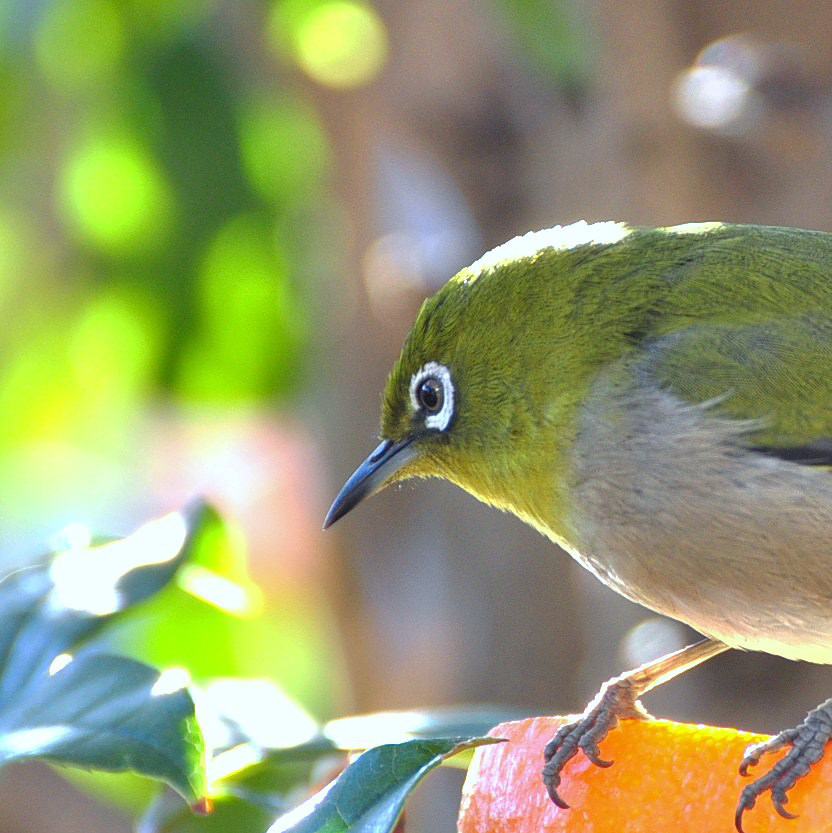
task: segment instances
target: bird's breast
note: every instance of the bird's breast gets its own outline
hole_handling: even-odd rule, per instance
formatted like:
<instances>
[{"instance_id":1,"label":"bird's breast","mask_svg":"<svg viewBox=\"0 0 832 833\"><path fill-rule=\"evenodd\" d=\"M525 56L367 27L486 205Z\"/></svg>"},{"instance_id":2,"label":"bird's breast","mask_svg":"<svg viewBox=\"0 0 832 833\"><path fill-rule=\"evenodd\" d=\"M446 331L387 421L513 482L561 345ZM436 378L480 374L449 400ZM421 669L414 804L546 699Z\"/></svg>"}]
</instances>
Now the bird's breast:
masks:
<instances>
[{"instance_id":1,"label":"bird's breast","mask_svg":"<svg viewBox=\"0 0 832 833\"><path fill-rule=\"evenodd\" d=\"M832 663L832 473L748 451L742 444L745 427L711 414L705 406L691 406L654 387L620 385L599 377L579 413L577 438L570 460L569 506L565 513L566 545L575 558L612 588L632 600L687 623L702 632L735 646L818 662Z\"/></svg>"}]
</instances>

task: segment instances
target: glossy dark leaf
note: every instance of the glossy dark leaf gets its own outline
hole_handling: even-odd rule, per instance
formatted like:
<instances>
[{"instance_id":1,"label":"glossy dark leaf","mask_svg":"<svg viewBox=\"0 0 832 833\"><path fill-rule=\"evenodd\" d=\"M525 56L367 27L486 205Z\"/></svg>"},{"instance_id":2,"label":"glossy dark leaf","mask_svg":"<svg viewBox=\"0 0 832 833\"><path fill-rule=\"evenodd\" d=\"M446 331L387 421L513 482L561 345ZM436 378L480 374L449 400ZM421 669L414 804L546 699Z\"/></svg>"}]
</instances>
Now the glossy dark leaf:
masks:
<instances>
[{"instance_id":1,"label":"glossy dark leaf","mask_svg":"<svg viewBox=\"0 0 832 833\"><path fill-rule=\"evenodd\" d=\"M185 687L186 675L159 671L134 660L92 652L85 643L108 622L127 609L149 597L169 582L196 543L213 510L201 505L184 514L170 514L144 525L133 535L94 546L70 548L55 554L50 561L18 571L0 581L0 765L23 758L39 757L60 764L112 771L132 770L165 781L192 803L204 795L204 742L195 718L193 702Z\"/></svg>"},{"instance_id":2,"label":"glossy dark leaf","mask_svg":"<svg viewBox=\"0 0 832 833\"><path fill-rule=\"evenodd\" d=\"M151 806L137 827L137 833L227 833L231 831L244 831L248 833L265 833L277 816L289 810L306 795L317 764L315 759L289 761L268 756L213 785L219 791L214 800L215 811L208 817L193 816L170 792L162 793Z\"/></svg>"},{"instance_id":3,"label":"glossy dark leaf","mask_svg":"<svg viewBox=\"0 0 832 833\"><path fill-rule=\"evenodd\" d=\"M168 783L192 804L202 796L205 786L202 774L204 749L191 698L186 689L174 682L168 687L166 675L136 661L117 656L89 654L77 658L55 673L47 676L23 698L0 711L0 765L23 758L41 757L55 763L116 772L132 770Z\"/></svg>"},{"instance_id":4,"label":"glossy dark leaf","mask_svg":"<svg viewBox=\"0 0 832 833\"><path fill-rule=\"evenodd\" d=\"M169 582L188 555L213 511L199 504L188 514L173 513L145 524L132 535L94 547L71 549L57 553L49 562L17 571L0 581L0 710L6 701L19 698L31 681L42 677L56 657L92 636L119 613L151 596Z\"/></svg>"},{"instance_id":5,"label":"glossy dark leaf","mask_svg":"<svg viewBox=\"0 0 832 833\"><path fill-rule=\"evenodd\" d=\"M300 807L278 819L268 833L390 833L396 825L408 796L427 773L437 766L446 758L471 747L496 742L490 738L457 738L408 741L400 744L389 744L371 749L364 753L323 791Z\"/></svg>"}]
</instances>

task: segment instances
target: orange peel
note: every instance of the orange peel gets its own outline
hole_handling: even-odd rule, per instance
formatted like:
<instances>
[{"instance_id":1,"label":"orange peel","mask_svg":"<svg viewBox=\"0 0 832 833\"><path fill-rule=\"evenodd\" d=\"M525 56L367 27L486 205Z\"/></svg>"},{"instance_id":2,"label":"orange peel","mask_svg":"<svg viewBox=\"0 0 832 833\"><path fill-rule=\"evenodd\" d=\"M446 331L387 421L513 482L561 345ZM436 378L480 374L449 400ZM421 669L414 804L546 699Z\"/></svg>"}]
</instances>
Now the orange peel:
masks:
<instances>
[{"instance_id":1,"label":"orange peel","mask_svg":"<svg viewBox=\"0 0 832 833\"><path fill-rule=\"evenodd\" d=\"M765 740L767 736L731 729L691 725L659 720L624 720L600 743L601 757L615 762L610 768L597 768L580 753L565 765L559 792L571 807L563 811L551 803L542 782L543 748L559 726L575 717L536 717L497 725L488 735L504 738L509 742L477 748L464 786L457 833L707 833L734 833L734 814L743 788L768 770L783 753L767 755L746 779L737 771L747 745ZM821 833L832 830L832 754L818 763L789 793L788 811L799 814L793 821L779 817L766 792L743 817L746 833Z\"/></svg>"}]
</instances>

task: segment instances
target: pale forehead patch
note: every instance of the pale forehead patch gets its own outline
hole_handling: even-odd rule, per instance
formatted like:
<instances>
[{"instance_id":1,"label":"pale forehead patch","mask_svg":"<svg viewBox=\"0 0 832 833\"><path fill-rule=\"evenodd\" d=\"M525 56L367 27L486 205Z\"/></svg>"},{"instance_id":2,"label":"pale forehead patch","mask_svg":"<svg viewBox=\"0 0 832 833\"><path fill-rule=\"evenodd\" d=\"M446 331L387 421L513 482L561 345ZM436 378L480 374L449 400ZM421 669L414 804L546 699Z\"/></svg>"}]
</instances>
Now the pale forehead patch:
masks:
<instances>
[{"instance_id":1,"label":"pale forehead patch","mask_svg":"<svg viewBox=\"0 0 832 833\"><path fill-rule=\"evenodd\" d=\"M678 234L704 234L722 227L724 223L716 221L711 222L689 223L669 227L665 227L661 230L671 233Z\"/></svg>"},{"instance_id":2,"label":"pale forehead patch","mask_svg":"<svg viewBox=\"0 0 832 833\"><path fill-rule=\"evenodd\" d=\"M560 251L566 251L581 245L592 244L610 244L620 241L629 235L633 229L623 223L609 221L590 224L585 221L579 221L567 226L559 226L532 232L516 237L486 253L463 272L475 275L490 269L505 261L529 257L542 250L549 249Z\"/></svg>"}]
</instances>

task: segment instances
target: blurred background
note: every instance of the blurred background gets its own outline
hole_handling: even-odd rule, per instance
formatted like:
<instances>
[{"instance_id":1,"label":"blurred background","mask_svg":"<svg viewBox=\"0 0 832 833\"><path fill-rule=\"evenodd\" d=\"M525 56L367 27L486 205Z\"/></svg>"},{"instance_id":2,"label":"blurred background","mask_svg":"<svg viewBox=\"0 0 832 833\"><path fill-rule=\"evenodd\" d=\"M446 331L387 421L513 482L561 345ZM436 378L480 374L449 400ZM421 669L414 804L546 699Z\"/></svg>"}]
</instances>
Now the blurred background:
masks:
<instances>
[{"instance_id":1,"label":"blurred background","mask_svg":"<svg viewBox=\"0 0 832 833\"><path fill-rule=\"evenodd\" d=\"M224 617L194 595L163 599L114 638L123 649L157 664L186 664L196 677L222 674L271 678L319 718L372 710L486 701L548 714L580 711L604 679L693 639L695 635L617 597L531 530L442 483L422 483L382 493L324 535L320 521L339 486L376 443L379 391L422 299L486 249L526 230L583 219L662 225L709 219L832 229L832 5L817 0L665 3L654 0L251 0L0 0L0 546L4 570L40 555L52 534L73 521L119 535L199 494L213 501L235 529L240 568L250 579L247 597ZM731 652L648 697L647 708L661 716L772 732L793 724L832 691L832 671ZM45 767L14 767L0 777L0 830L12 832L130 830L129 809L91 801ZM410 831L452 830L460 774L439 772L421 790L409 814Z\"/></svg>"}]
</instances>

